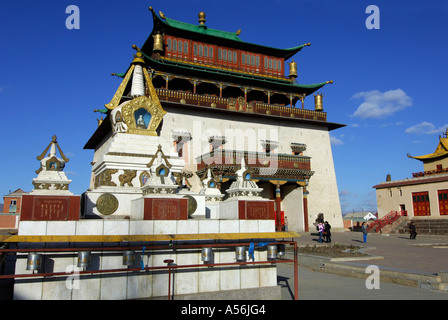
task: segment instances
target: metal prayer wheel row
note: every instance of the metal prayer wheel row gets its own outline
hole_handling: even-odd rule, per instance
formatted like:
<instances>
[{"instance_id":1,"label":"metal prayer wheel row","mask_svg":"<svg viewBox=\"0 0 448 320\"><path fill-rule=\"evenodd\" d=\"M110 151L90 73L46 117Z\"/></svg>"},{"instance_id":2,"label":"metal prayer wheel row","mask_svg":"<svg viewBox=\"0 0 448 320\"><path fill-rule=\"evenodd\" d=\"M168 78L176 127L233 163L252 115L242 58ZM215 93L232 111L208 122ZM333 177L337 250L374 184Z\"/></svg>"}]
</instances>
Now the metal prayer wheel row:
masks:
<instances>
[{"instance_id":1,"label":"metal prayer wheel row","mask_svg":"<svg viewBox=\"0 0 448 320\"><path fill-rule=\"evenodd\" d=\"M285 255L285 244L279 244L277 245L267 245L267 260L275 260ZM238 262L243 262L247 261L247 250L246 246L236 246L235 249L235 260ZM213 251L211 247L204 247L201 251L201 260L205 263L212 263L213 259Z\"/></svg>"},{"instance_id":2,"label":"metal prayer wheel row","mask_svg":"<svg viewBox=\"0 0 448 320\"><path fill-rule=\"evenodd\" d=\"M29 253L27 260L26 270L36 271L40 271L42 264L43 260L42 258L42 254L36 253ZM87 268L91 263L91 251L79 251L77 258L77 266L81 268ZM135 250L124 250L123 255L122 264L129 267L133 265L135 261Z\"/></svg>"},{"instance_id":3,"label":"metal prayer wheel row","mask_svg":"<svg viewBox=\"0 0 448 320\"><path fill-rule=\"evenodd\" d=\"M29 253L27 260L26 270L36 271L39 272L42 266L43 260L42 254L38 253ZM281 244L276 245L267 245L267 260L274 260L285 255L285 245ZM79 251L77 258L77 266L84 269L90 266L91 262L91 251ZM122 265L130 267L135 263L135 250L123 250ZM235 249L235 260L238 262L243 262L247 261L247 246L237 246ZM201 260L205 263L213 263L213 249L210 247L205 247L201 249Z\"/></svg>"}]
</instances>

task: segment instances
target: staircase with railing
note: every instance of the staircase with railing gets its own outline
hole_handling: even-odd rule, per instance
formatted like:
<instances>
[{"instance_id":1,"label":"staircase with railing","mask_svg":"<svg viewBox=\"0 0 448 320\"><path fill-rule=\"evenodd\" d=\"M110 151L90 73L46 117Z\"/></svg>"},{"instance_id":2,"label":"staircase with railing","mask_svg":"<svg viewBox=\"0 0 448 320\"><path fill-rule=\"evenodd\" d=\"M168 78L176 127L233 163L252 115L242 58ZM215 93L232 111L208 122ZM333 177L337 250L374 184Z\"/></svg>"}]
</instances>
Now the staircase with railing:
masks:
<instances>
[{"instance_id":1,"label":"staircase with railing","mask_svg":"<svg viewBox=\"0 0 448 320\"><path fill-rule=\"evenodd\" d=\"M383 217L374 221L373 223L369 224L368 229L366 230L370 231L381 232L384 227L392 224L396 221L401 217L403 216L407 216L407 211L392 211Z\"/></svg>"}]
</instances>

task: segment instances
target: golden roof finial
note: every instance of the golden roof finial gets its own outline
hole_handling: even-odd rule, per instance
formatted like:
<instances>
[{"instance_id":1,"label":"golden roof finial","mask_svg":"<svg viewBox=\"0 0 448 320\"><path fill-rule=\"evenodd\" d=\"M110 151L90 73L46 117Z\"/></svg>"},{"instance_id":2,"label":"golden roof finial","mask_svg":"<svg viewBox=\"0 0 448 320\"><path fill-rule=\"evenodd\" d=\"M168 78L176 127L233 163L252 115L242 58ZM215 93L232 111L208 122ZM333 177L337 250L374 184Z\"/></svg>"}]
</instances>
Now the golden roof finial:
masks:
<instances>
[{"instance_id":1,"label":"golden roof finial","mask_svg":"<svg viewBox=\"0 0 448 320\"><path fill-rule=\"evenodd\" d=\"M198 14L199 20L199 24L201 25L205 25L206 20L205 17L206 19L206 14L202 11Z\"/></svg>"},{"instance_id":2,"label":"golden roof finial","mask_svg":"<svg viewBox=\"0 0 448 320\"><path fill-rule=\"evenodd\" d=\"M134 55L134 59L132 63L145 63L144 59L143 58L143 54L141 52L140 48L134 44L133 43L132 48L136 50L138 52Z\"/></svg>"},{"instance_id":3,"label":"golden roof finial","mask_svg":"<svg viewBox=\"0 0 448 320\"><path fill-rule=\"evenodd\" d=\"M241 29L239 29L236 31L236 35L239 36L241 33Z\"/></svg>"}]
</instances>

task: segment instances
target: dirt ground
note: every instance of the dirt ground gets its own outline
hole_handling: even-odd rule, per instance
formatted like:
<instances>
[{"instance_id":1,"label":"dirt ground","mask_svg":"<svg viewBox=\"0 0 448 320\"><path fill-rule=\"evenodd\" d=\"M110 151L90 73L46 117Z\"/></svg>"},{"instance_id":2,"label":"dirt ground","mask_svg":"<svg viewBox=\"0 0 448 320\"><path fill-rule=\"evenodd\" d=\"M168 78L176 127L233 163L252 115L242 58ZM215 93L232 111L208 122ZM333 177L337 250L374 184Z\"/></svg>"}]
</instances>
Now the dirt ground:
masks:
<instances>
[{"instance_id":1,"label":"dirt ground","mask_svg":"<svg viewBox=\"0 0 448 320\"><path fill-rule=\"evenodd\" d=\"M333 257L355 257L366 256L368 255L360 251L361 248L357 246L349 245L338 243L330 244L307 245L298 247L298 254L305 254L322 256Z\"/></svg>"}]
</instances>

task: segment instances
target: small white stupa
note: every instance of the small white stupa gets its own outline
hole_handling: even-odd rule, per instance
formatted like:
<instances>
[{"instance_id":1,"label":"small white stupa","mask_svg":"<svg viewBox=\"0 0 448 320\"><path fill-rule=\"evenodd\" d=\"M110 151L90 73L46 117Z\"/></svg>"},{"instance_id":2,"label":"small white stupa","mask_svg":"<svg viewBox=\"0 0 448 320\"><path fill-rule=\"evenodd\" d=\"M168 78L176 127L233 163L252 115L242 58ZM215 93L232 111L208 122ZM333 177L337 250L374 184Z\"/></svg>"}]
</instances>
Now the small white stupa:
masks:
<instances>
[{"instance_id":1,"label":"small white stupa","mask_svg":"<svg viewBox=\"0 0 448 320\"><path fill-rule=\"evenodd\" d=\"M68 189L72 180L68 179L63 170L66 164L69 160L63 153L57 142L57 137L54 135L51 142L37 159L40 160L41 167L35 172L39 175L33 179L34 190L32 190L30 194L54 195L74 195ZM57 157L56 148L59 152L61 157ZM45 156L47 153L49 149L49 154Z\"/></svg>"},{"instance_id":2,"label":"small white stupa","mask_svg":"<svg viewBox=\"0 0 448 320\"><path fill-rule=\"evenodd\" d=\"M230 187L227 191L230 197L243 197L254 198L260 198L260 195L264 188L259 188L256 183L252 179L252 174L250 169L246 165L243 157L241 160L241 167L236 173L237 176L236 181L233 182Z\"/></svg>"},{"instance_id":3,"label":"small white stupa","mask_svg":"<svg viewBox=\"0 0 448 320\"><path fill-rule=\"evenodd\" d=\"M201 193L198 194L206 196L205 197L206 202L214 202L221 201L224 195L224 193L223 195L218 187L218 183L220 183L214 178L212 173L211 172L210 168L206 171L206 175L203 181L202 182L203 187L200 192Z\"/></svg>"},{"instance_id":4,"label":"small white stupa","mask_svg":"<svg viewBox=\"0 0 448 320\"><path fill-rule=\"evenodd\" d=\"M176 194L176 192L179 187L171 171L171 165L166 157L163 152L160 144L157 151L153 157L150 163L146 164L150 169L150 176L146 183L142 188L143 196L148 195L157 195Z\"/></svg>"}]
</instances>

